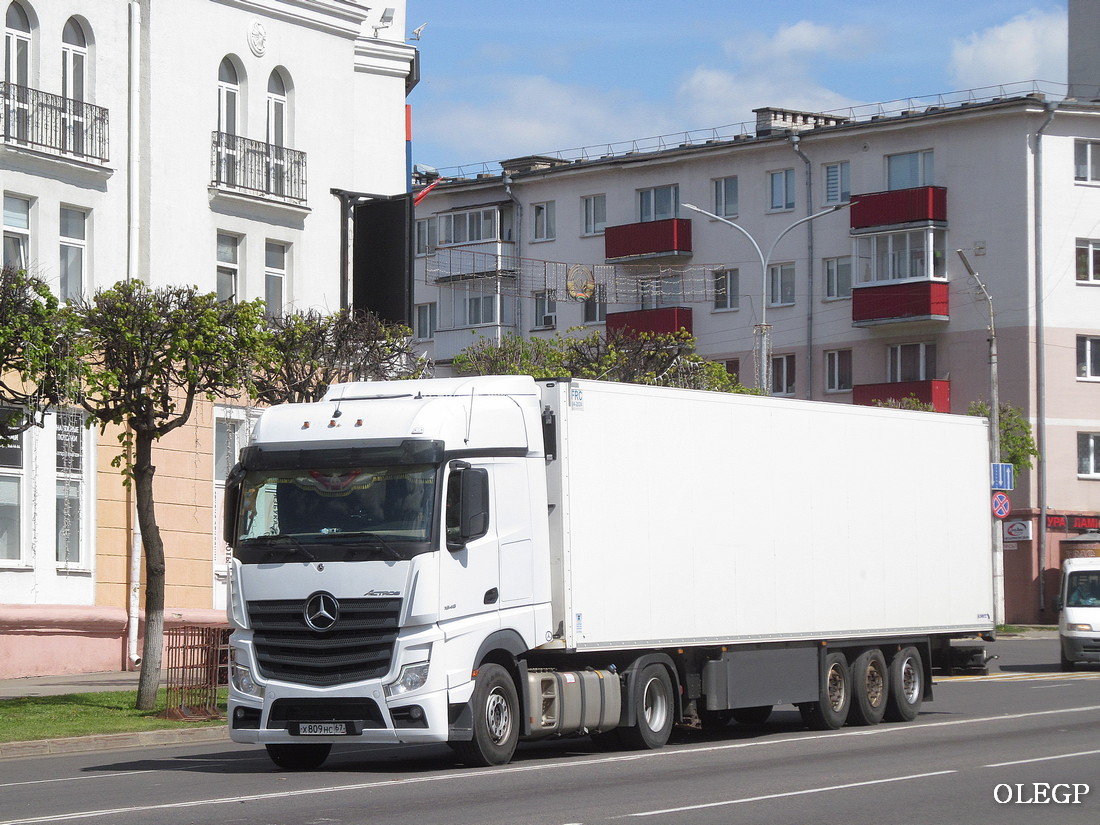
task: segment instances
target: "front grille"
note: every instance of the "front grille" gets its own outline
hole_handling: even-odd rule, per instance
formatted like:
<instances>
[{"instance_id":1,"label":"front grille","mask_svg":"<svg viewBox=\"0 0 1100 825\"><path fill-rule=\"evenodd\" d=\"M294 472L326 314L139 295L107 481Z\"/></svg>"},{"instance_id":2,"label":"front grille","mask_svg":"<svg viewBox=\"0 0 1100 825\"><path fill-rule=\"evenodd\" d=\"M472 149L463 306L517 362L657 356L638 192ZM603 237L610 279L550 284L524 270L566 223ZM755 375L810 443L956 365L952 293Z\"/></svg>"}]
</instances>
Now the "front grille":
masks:
<instances>
[{"instance_id":1,"label":"front grille","mask_svg":"<svg viewBox=\"0 0 1100 825\"><path fill-rule=\"evenodd\" d=\"M363 728L380 728L385 726L380 709L374 701L366 699L331 698L318 700L300 699L282 699L274 701L269 715L268 728L285 729L293 722L315 722L348 721L360 723Z\"/></svg>"},{"instance_id":2,"label":"front grille","mask_svg":"<svg viewBox=\"0 0 1100 825\"><path fill-rule=\"evenodd\" d=\"M251 601L248 606L257 664L262 674L269 678L316 686L328 686L380 677L389 671L401 608L401 599L348 599L340 601L339 620L329 632L316 632L304 622L304 600Z\"/></svg>"}]
</instances>

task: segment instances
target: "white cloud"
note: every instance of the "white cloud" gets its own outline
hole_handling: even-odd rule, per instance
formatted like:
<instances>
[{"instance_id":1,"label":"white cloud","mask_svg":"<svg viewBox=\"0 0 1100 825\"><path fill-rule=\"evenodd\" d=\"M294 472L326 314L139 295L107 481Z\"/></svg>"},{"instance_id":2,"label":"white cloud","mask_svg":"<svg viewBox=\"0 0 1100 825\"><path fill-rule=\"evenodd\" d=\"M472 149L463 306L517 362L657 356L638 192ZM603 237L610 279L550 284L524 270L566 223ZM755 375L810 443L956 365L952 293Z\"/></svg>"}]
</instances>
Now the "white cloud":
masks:
<instances>
[{"instance_id":1,"label":"white cloud","mask_svg":"<svg viewBox=\"0 0 1100 825\"><path fill-rule=\"evenodd\" d=\"M1065 10L1041 11L1036 10L1016 17L1004 24L971 34L953 42L951 61L952 74L959 89L973 88L1036 79L1062 83L1066 82L1067 20Z\"/></svg>"},{"instance_id":2,"label":"white cloud","mask_svg":"<svg viewBox=\"0 0 1100 825\"><path fill-rule=\"evenodd\" d=\"M772 37L756 33L725 43L725 51L729 56L741 59L760 68L769 67L778 71L790 70L801 71L807 62L822 56L842 60L858 52L870 42L869 32L857 27L839 27L803 20L792 24L780 26Z\"/></svg>"}]
</instances>

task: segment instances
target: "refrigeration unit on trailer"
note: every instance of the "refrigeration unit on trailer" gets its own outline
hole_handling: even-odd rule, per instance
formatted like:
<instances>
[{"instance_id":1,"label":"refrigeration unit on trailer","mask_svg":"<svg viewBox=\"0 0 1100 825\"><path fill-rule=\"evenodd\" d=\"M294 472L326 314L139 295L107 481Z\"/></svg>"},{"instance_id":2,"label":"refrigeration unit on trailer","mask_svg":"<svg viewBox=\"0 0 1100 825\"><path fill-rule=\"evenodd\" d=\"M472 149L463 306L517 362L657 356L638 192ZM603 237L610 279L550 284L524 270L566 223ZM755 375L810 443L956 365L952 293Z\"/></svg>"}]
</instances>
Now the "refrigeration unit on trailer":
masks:
<instances>
[{"instance_id":1,"label":"refrigeration unit on trailer","mask_svg":"<svg viewBox=\"0 0 1100 825\"><path fill-rule=\"evenodd\" d=\"M932 666L954 639L993 632L986 421L977 418L581 380L535 380L525 375L338 384L319 402L266 409L227 484L226 539L232 547L230 729L233 740L262 744L281 767L308 768L322 764L333 743L449 743L467 764L505 764L521 739L588 734L629 747L661 747L677 722L710 726L766 720L774 706L795 705L808 725L819 730L913 719L930 695Z\"/></svg>"}]
</instances>

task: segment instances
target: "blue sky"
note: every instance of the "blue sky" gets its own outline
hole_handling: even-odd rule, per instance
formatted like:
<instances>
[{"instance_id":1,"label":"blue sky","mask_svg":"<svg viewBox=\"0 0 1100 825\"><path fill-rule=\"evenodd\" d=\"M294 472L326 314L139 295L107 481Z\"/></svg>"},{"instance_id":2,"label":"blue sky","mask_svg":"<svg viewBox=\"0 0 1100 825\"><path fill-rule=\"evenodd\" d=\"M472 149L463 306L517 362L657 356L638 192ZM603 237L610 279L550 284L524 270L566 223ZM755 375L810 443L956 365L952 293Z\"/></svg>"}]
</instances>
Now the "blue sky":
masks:
<instances>
[{"instance_id":1,"label":"blue sky","mask_svg":"<svg viewBox=\"0 0 1100 825\"><path fill-rule=\"evenodd\" d=\"M1066 0L926 0L916 3L893 0L689 0L677 3L652 0L407 0L407 31L426 23L417 45L421 52L421 80L408 99L413 108L413 161L438 168L496 166L501 159L754 121L753 108L771 106L813 111L830 111L858 105L1031 80L1066 82Z\"/></svg>"}]
</instances>

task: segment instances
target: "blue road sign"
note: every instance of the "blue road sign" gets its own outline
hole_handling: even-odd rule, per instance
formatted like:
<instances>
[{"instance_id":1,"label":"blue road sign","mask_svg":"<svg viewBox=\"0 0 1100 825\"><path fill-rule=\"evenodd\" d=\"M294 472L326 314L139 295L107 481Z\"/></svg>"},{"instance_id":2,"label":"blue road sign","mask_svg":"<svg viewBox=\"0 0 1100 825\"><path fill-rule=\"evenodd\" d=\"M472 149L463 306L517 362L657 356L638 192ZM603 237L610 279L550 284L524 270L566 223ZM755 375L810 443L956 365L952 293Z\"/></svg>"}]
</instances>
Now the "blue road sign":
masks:
<instances>
[{"instance_id":1,"label":"blue road sign","mask_svg":"<svg viewBox=\"0 0 1100 825\"><path fill-rule=\"evenodd\" d=\"M1014 490L1014 465L1007 463L991 463L991 489L994 491L1010 491Z\"/></svg>"}]
</instances>

